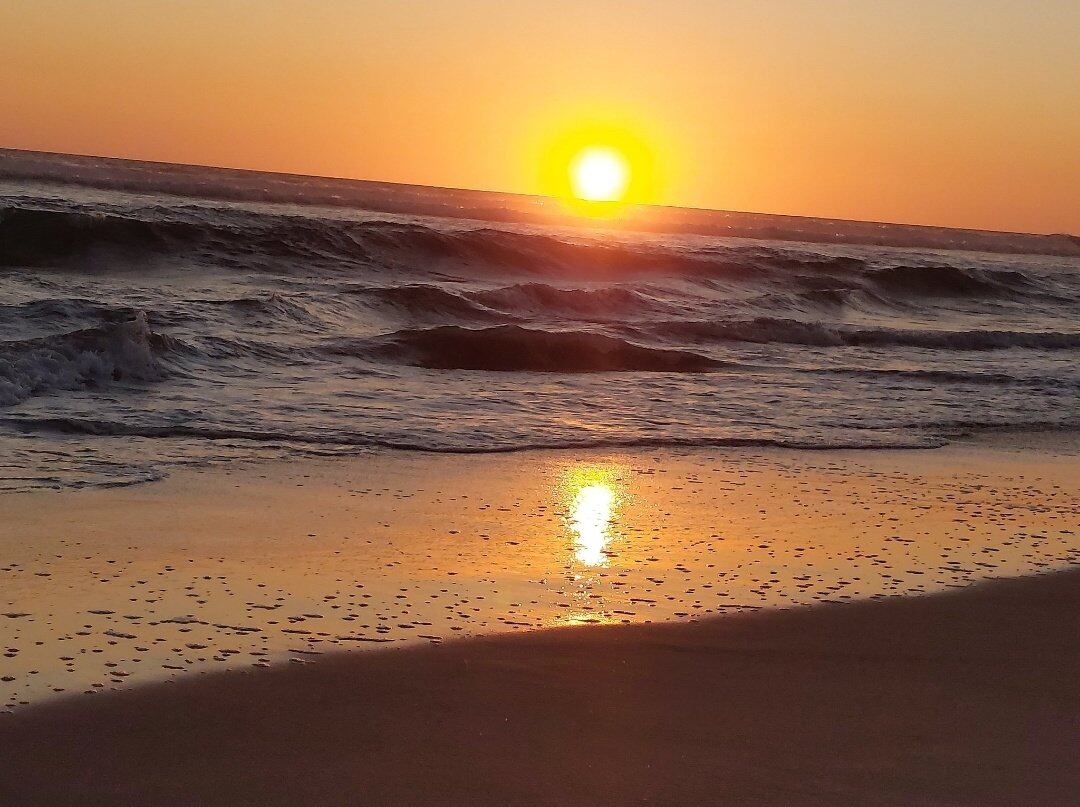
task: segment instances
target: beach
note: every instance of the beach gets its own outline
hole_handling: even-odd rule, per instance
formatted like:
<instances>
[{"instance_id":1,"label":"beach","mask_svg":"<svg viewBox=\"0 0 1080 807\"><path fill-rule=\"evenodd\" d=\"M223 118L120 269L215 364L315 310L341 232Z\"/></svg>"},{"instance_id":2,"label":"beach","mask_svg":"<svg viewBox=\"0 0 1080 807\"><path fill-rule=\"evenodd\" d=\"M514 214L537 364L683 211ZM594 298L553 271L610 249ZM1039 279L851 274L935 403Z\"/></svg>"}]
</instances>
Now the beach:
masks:
<instances>
[{"instance_id":1,"label":"beach","mask_svg":"<svg viewBox=\"0 0 1080 807\"><path fill-rule=\"evenodd\" d=\"M1074 238L638 207L619 220L565 221L539 197L0 150L0 804L366 804L386 805L1069 804L1077 784L1077 566L1080 561L1079 278Z\"/></svg>"},{"instance_id":2,"label":"beach","mask_svg":"<svg viewBox=\"0 0 1080 807\"><path fill-rule=\"evenodd\" d=\"M0 82L0 807L1071 807L1080 803L1080 150L1080 83L1080 3L911 3L458 2L97 3L0 4L6 82Z\"/></svg>"},{"instance_id":3,"label":"beach","mask_svg":"<svg viewBox=\"0 0 1080 807\"><path fill-rule=\"evenodd\" d=\"M936 450L810 452L742 449L519 453L468 457L395 454L193 470L147 486L7 494L2 539L6 711L0 718L0 796L6 804L219 804L822 804L1066 804L1076 787L1078 634L1079 451L1059 434L964 441Z\"/></svg>"}]
</instances>

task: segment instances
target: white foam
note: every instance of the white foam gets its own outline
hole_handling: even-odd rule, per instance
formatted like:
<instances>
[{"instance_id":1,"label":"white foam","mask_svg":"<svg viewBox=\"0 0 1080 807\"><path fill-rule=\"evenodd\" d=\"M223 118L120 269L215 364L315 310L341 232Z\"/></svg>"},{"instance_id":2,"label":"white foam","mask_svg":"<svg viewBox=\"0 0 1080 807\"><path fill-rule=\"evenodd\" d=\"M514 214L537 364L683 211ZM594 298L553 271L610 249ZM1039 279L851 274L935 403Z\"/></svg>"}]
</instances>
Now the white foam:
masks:
<instances>
[{"instance_id":1,"label":"white foam","mask_svg":"<svg viewBox=\"0 0 1080 807\"><path fill-rule=\"evenodd\" d=\"M32 396L59 390L78 390L124 381L144 381L160 379L162 373L151 344L151 333L144 312L137 312L133 320L100 328L83 330L26 341L10 342L0 345L0 405L14 405Z\"/></svg>"}]
</instances>

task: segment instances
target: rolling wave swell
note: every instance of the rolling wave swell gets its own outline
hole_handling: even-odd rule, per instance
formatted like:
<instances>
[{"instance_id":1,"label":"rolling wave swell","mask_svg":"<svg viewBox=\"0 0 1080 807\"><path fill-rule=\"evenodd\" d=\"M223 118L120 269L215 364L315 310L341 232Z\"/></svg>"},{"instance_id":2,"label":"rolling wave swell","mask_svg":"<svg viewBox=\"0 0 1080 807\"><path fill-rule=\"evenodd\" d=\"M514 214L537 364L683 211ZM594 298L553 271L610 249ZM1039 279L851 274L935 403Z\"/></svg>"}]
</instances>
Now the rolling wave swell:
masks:
<instances>
[{"instance_id":1,"label":"rolling wave swell","mask_svg":"<svg viewBox=\"0 0 1080 807\"><path fill-rule=\"evenodd\" d=\"M378 343L364 348L369 355L428 369L508 372L521 371L553 373L638 372L695 373L727 367L726 363L688 351L647 347L605 335L578 331L549 332L508 325L482 329L474 329L452 326L400 331L390 334ZM348 346L341 346L339 350L348 351Z\"/></svg>"},{"instance_id":2,"label":"rolling wave swell","mask_svg":"<svg viewBox=\"0 0 1080 807\"><path fill-rule=\"evenodd\" d=\"M844 448L931 447L969 431L1076 427L1073 401L1080 385L1080 268L1075 259L611 232L404 215L374 217L314 207L180 200L162 195L59 197L31 186L0 200L0 446L29 469L19 477L106 485L160 478L175 464L375 449L469 452L667 446Z\"/></svg>"},{"instance_id":3,"label":"rolling wave swell","mask_svg":"<svg viewBox=\"0 0 1080 807\"><path fill-rule=\"evenodd\" d=\"M932 350L965 351L1005 350L1014 348L1038 350L1070 350L1080 348L1080 332L1038 331L905 329L826 324L768 317L759 317L754 319L717 322L694 320L672 320L632 329L637 333L647 332L661 339L693 342L726 341L765 344L771 343L820 347L908 347Z\"/></svg>"},{"instance_id":4,"label":"rolling wave swell","mask_svg":"<svg viewBox=\"0 0 1080 807\"><path fill-rule=\"evenodd\" d=\"M521 274L609 283L644 275L748 286L780 286L827 298L856 290L905 304L913 299L1075 299L1078 290L1075 277L1053 277L1020 269L932 264L881 264L848 255L809 254L794 248L700 244L677 246L655 241L610 240L490 228L443 228L411 222L343 220L294 215L216 214L189 208L95 212L10 208L0 209L0 265L33 267L68 266L88 257L111 259L106 266L119 267L148 256L217 256L217 265L245 267L256 257L262 257L261 267L288 274L318 271L353 273L363 266L415 274L441 269L464 277ZM475 293L471 299L482 306L528 308L581 313L598 304L630 309L656 306L656 301L641 301L636 292L616 287L594 292L589 301L541 282L532 281Z\"/></svg>"}]
</instances>

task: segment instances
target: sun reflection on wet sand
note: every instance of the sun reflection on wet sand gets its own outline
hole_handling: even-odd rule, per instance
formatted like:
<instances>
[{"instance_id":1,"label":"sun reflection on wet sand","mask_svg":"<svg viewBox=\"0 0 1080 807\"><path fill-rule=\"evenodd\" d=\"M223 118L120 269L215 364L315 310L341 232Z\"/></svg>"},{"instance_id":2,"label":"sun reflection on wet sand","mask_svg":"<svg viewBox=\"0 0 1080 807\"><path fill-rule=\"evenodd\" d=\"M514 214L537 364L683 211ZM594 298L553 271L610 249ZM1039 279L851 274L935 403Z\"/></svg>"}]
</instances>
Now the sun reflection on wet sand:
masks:
<instances>
[{"instance_id":1,"label":"sun reflection on wet sand","mask_svg":"<svg viewBox=\"0 0 1080 807\"><path fill-rule=\"evenodd\" d=\"M620 507L626 499L622 481L626 469L614 467L589 465L572 467L563 473L561 491L567 506L566 525L571 537L568 567L575 590L571 595L574 609L559 619L558 623L576 625L606 623L613 621L605 606L605 596L609 588L604 579L612 563L617 561L619 553L611 549L616 536L614 528Z\"/></svg>"},{"instance_id":2,"label":"sun reflection on wet sand","mask_svg":"<svg viewBox=\"0 0 1080 807\"><path fill-rule=\"evenodd\" d=\"M574 612L566 615L557 620L554 624L576 626L606 624L614 624L617 620L605 613L601 612L581 611L583 612Z\"/></svg>"},{"instance_id":3,"label":"sun reflection on wet sand","mask_svg":"<svg viewBox=\"0 0 1080 807\"><path fill-rule=\"evenodd\" d=\"M578 561L589 566L601 566L607 563L605 549L610 539L609 530L614 499L614 490L608 485L601 482L594 482L579 489L574 501L571 525L577 535L575 555Z\"/></svg>"}]
</instances>

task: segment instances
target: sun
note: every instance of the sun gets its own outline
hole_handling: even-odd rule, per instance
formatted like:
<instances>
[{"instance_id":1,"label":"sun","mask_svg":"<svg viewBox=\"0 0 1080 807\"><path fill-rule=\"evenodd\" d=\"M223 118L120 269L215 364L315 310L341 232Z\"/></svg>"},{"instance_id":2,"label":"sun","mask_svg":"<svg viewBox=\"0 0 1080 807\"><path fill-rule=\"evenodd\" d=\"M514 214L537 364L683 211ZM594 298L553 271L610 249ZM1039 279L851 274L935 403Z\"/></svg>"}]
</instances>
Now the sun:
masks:
<instances>
[{"instance_id":1,"label":"sun","mask_svg":"<svg viewBox=\"0 0 1080 807\"><path fill-rule=\"evenodd\" d=\"M586 122L553 129L552 134L539 144L537 166L537 192L556 201L561 207L576 217L605 220L625 219L638 215L640 206L655 204L658 196L658 182L655 137L645 138L639 130L619 123Z\"/></svg>"},{"instance_id":2,"label":"sun","mask_svg":"<svg viewBox=\"0 0 1080 807\"><path fill-rule=\"evenodd\" d=\"M590 146L582 149L571 159L568 167L571 190L574 197L585 202L618 202L624 200L630 183L630 168L627 158L616 149L606 146Z\"/></svg>"}]
</instances>

